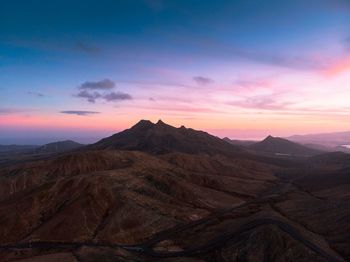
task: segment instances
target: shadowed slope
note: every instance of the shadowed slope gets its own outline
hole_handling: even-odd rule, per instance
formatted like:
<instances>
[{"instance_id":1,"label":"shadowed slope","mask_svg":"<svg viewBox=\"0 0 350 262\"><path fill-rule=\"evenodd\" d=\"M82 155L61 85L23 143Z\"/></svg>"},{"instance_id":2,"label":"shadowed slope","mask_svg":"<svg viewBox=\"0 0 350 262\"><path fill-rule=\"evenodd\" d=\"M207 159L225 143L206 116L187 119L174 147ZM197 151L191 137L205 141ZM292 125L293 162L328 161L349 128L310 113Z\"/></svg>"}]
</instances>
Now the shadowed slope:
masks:
<instances>
[{"instance_id":1,"label":"shadowed slope","mask_svg":"<svg viewBox=\"0 0 350 262\"><path fill-rule=\"evenodd\" d=\"M160 120L155 124L146 120L141 120L141 121L129 129L116 134L110 137L103 139L95 144L87 147L90 149L111 149L134 150L146 152L154 154L162 154L170 152L178 152L194 154L207 154L211 155L216 154L231 154L243 152L241 148L231 145L217 137L211 135L205 132L183 127L177 128L166 124Z\"/></svg>"}]
</instances>

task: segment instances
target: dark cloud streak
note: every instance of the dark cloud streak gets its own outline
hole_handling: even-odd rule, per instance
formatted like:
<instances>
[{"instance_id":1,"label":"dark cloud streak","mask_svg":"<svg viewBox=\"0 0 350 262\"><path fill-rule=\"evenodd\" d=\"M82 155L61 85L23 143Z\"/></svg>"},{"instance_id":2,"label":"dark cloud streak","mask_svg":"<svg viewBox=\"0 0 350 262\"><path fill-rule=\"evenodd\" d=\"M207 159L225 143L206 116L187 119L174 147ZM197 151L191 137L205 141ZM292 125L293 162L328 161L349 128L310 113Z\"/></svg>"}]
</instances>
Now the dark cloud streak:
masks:
<instances>
[{"instance_id":1,"label":"dark cloud streak","mask_svg":"<svg viewBox=\"0 0 350 262\"><path fill-rule=\"evenodd\" d=\"M108 90L112 89L116 86L114 82L112 80L108 79L104 79L96 82L90 81L85 82L79 86L79 89L98 90Z\"/></svg>"},{"instance_id":2,"label":"dark cloud streak","mask_svg":"<svg viewBox=\"0 0 350 262\"><path fill-rule=\"evenodd\" d=\"M32 91L28 91L27 94L32 95L39 97L45 97L45 95L41 93Z\"/></svg>"},{"instance_id":3,"label":"dark cloud streak","mask_svg":"<svg viewBox=\"0 0 350 262\"><path fill-rule=\"evenodd\" d=\"M73 110L69 110L67 111L61 111L60 113L72 115L85 116L97 114L101 113L100 112L94 111L89 111Z\"/></svg>"},{"instance_id":4,"label":"dark cloud streak","mask_svg":"<svg viewBox=\"0 0 350 262\"><path fill-rule=\"evenodd\" d=\"M0 116L1 114L4 115L11 114L17 112L16 110L5 108L0 108Z\"/></svg>"},{"instance_id":5,"label":"dark cloud streak","mask_svg":"<svg viewBox=\"0 0 350 262\"><path fill-rule=\"evenodd\" d=\"M99 48L88 44L84 42L80 42L79 40L74 46L74 50L76 50L84 53L89 54L95 55L100 53L102 51Z\"/></svg>"},{"instance_id":6,"label":"dark cloud streak","mask_svg":"<svg viewBox=\"0 0 350 262\"><path fill-rule=\"evenodd\" d=\"M194 77L193 78L193 79L197 84L202 85L206 85L210 84L214 82L215 81L210 78L202 76L196 76Z\"/></svg>"},{"instance_id":7,"label":"dark cloud streak","mask_svg":"<svg viewBox=\"0 0 350 262\"><path fill-rule=\"evenodd\" d=\"M109 102L110 101L126 100L130 100L132 99L131 95L126 93L120 92L113 92L109 93L103 96L104 99Z\"/></svg>"}]
</instances>

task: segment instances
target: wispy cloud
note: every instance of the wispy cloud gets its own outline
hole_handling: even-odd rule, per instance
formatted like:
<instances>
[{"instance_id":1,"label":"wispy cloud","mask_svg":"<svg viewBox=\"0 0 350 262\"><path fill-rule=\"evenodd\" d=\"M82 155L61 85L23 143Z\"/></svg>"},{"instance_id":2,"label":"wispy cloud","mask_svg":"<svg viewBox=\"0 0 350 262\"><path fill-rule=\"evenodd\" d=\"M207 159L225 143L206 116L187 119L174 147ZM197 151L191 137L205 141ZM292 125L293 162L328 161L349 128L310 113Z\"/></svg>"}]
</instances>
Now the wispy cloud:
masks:
<instances>
[{"instance_id":1,"label":"wispy cloud","mask_svg":"<svg viewBox=\"0 0 350 262\"><path fill-rule=\"evenodd\" d=\"M109 79L102 79L104 80L93 82L95 81L87 81L83 83L79 86L79 89L98 90L110 90L114 88L116 86L114 81L113 81Z\"/></svg>"},{"instance_id":2,"label":"wispy cloud","mask_svg":"<svg viewBox=\"0 0 350 262\"><path fill-rule=\"evenodd\" d=\"M242 58L246 59L260 63L274 66L300 70L316 71L321 70L325 68L329 65L329 61L326 59L319 60L301 56L296 56L278 55L267 53L257 52L245 50L240 50L236 49L238 50L234 50L236 55Z\"/></svg>"},{"instance_id":3,"label":"wispy cloud","mask_svg":"<svg viewBox=\"0 0 350 262\"><path fill-rule=\"evenodd\" d=\"M261 79L245 78L241 78L234 81L234 84L238 86L243 87L249 88L253 86L253 87L260 86L265 86L269 84L269 83L270 82L265 79Z\"/></svg>"},{"instance_id":4,"label":"wispy cloud","mask_svg":"<svg viewBox=\"0 0 350 262\"><path fill-rule=\"evenodd\" d=\"M35 110L28 108L0 108L0 115L6 115L20 113L28 113L30 111L35 111Z\"/></svg>"},{"instance_id":5,"label":"wispy cloud","mask_svg":"<svg viewBox=\"0 0 350 262\"><path fill-rule=\"evenodd\" d=\"M17 110L6 108L0 108L0 114L4 115L7 114L11 114L17 112Z\"/></svg>"},{"instance_id":6,"label":"wispy cloud","mask_svg":"<svg viewBox=\"0 0 350 262\"><path fill-rule=\"evenodd\" d=\"M67 111L61 111L60 113L72 115L85 116L97 114L101 113L100 112L94 111L89 111L73 110L69 110Z\"/></svg>"},{"instance_id":7,"label":"wispy cloud","mask_svg":"<svg viewBox=\"0 0 350 262\"><path fill-rule=\"evenodd\" d=\"M261 64L276 67L291 69L301 71L318 71L328 67L331 62L331 57L324 56L316 59L314 56L302 54L298 55L294 55L287 53L277 52L273 51L261 50L254 48L250 48L247 46L241 46L233 44L228 44L222 41L199 37L195 38L184 36L178 36L176 39L178 46L185 42L186 44L196 48L193 53L194 57L214 57L215 59L222 58L226 60L237 61L237 59L243 59L257 64Z\"/></svg>"},{"instance_id":8,"label":"wispy cloud","mask_svg":"<svg viewBox=\"0 0 350 262\"><path fill-rule=\"evenodd\" d=\"M102 51L98 47L88 44L85 42L80 41L76 43L75 42L74 49L75 50L85 53L94 55L99 53Z\"/></svg>"},{"instance_id":9,"label":"wispy cloud","mask_svg":"<svg viewBox=\"0 0 350 262\"><path fill-rule=\"evenodd\" d=\"M210 78L202 76L196 76L194 77L193 78L193 79L197 84L202 85L206 85L210 84L214 82L215 81Z\"/></svg>"},{"instance_id":10,"label":"wispy cloud","mask_svg":"<svg viewBox=\"0 0 350 262\"><path fill-rule=\"evenodd\" d=\"M288 102L284 102L278 101L272 95L270 96L257 96L251 97L236 101L230 102L229 101L229 105L247 109L252 109L271 110L284 110L289 108L287 107L293 103Z\"/></svg>"},{"instance_id":11,"label":"wispy cloud","mask_svg":"<svg viewBox=\"0 0 350 262\"><path fill-rule=\"evenodd\" d=\"M39 97L45 97L45 95L39 92L32 91L28 91L27 94Z\"/></svg>"},{"instance_id":12,"label":"wispy cloud","mask_svg":"<svg viewBox=\"0 0 350 262\"><path fill-rule=\"evenodd\" d=\"M343 41L343 43L344 47L348 50L350 50L350 37L346 37Z\"/></svg>"}]
</instances>

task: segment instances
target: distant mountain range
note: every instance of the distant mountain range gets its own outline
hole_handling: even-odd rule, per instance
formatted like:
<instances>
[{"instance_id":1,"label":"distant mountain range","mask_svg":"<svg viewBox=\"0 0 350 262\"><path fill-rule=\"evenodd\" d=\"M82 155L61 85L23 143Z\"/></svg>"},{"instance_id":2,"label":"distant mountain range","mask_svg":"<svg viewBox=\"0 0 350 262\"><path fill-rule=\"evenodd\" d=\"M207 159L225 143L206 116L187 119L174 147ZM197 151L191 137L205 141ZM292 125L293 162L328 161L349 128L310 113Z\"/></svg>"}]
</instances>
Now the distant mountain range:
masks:
<instances>
[{"instance_id":1,"label":"distant mountain range","mask_svg":"<svg viewBox=\"0 0 350 262\"><path fill-rule=\"evenodd\" d=\"M325 152L326 151L319 150L295 143L283 138L268 136L263 140L259 142L246 140L232 140L228 138L224 138L224 140L232 144L236 145L240 145L252 151L264 154L277 156L292 157L306 157L318 154Z\"/></svg>"},{"instance_id":2,"label":"distant mountain range","mask_svg":"<svg viewBox=\"0 0 350 262\"><path fill-rule=\"evenodd\" d=\"M267 136L263 141L249 145L248 148L258 152L266 153L270 153L283 156L283 155L288 156L310 156L323 153L322 152L322 151L310 148L290 141L289 140L277 137Z\"/></svg>"},{"instance_id":3,"label":"distant mountain range","mask_svg":"<svg viewBox=\"0 0 350 262\"><path fill-rule=\"evenodd\" d=\"M20 153L27 152L31 152L35 150L35 149L39 147L40 146L34 145L0 145L0 153L7 153L11 152L13 153L17 153L22 152Z\"/></svg>"},{"instance_id":4,"label":"distant mountain range","mask_svg":"<svg viewBox=\"0 0 350 262\"><path fill-rule=\"evenodd\" d=\"M329 151L350 151L343 145L350 145L350 131L346 132L324 133L317 134L301 135L296 135L289 137L287 137L288 140L302 144L314 146L321 146L325 149Z\"/></svg>"},{"instance_id":5,"label":"distant mountain range","mask_svg":"<svg viewBox=\"0 0 350 262\"><path fill-rule=\"evenodd\" d=\"M156 123L146 120L142 120L130 128L103 139L94 144L86 146L70 140L54 142L42 146L28 145L7 145L9 146L0 145L0 158L4 158L4 156L24 154L47 154L60 153L81 148L89 150L110 149L141 151L154 154L165 154L169 152L178 152L194 154L198 153L211 155L216 154L223 154L233 156L241 156L245 154L248 159L249 151L269 156L290 157L306 157L326 152L339 151L350 152L350 149L339 145L347 141L350 132L301 136L293 136L288 139L269 136L262 141L244 140L232 140L226 137L223 139L213 136L205 132L196 130L182 126L178 128L168 125L160 120ZM329 145L337 145L333 148Z\"/></svg>"},{"instance_id":6,"label":"distant mountain range","mask_svg":"<svg viewBox=\"0 0 350 262\"><path fill-rule=\"evenodd\" d=\"M304 135L296 135L284 138L280 138L301 145L309 149L312 149L316 152L332 152L341 151L346 153L350 153L350 132L338 132L334 133L327 133ZM229 138L225 137L224 140L234 145L240 145L238 146L248 147L252 145L258 141L246 140L233 140ZM259 150L266 146L271 147L266 151L276 151L282 148L277 147L270 145L266 145L269 143L264 143L265 145L261 146L257 146L258 151ZM301 152L305 151L306 155L315 154L311 151L307 150L299 148L299 149L294 145L295 152ZM288 146L288 143L285 143L285 145L281 145L281 147ZM254 146L251 148L254 149ZM287 152L284 153L288 154Z\"/></svg>"},{"instance_id":7,"label":"distant mountain range","mask_svg":"<svg viewBox=\"0 0 350 262\"><path fill-rule=\"evenodd\" d=\"M11 163L21 161L26 161L32 159L37 159L53 154L68 152L80 148L84 146L84 145L78 143L70 140L60 141L47 144L41 146L35 145L0 145L0 164Z\"/></svg>"},{"instance_id":8,"label":"distant mountain range","mask_svg":"<svg viewBox=\"0 0 350 262\"><path fill-rule=\"evenodd\" d=\"M64 152L82 147L84 145L71 140L66 140L64 141L60 141L46 144L35 149L35 153L40 154L55 153Z\"/></svg>"}]
</instances>

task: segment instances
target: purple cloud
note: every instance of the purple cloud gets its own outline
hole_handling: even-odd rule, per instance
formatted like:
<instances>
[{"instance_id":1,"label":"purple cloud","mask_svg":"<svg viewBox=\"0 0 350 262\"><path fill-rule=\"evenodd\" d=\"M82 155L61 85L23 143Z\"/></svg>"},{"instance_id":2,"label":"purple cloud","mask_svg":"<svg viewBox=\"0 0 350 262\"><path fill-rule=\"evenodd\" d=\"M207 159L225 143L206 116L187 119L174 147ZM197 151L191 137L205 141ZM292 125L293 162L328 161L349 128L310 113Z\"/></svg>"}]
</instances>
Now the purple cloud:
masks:
<instances>
[{"instance_id":1,"label":"purple cloud","mask_svg":"<svg viewBox=\"0 0 350 262\"><path fill-rule=\"evenodd\" d=\"M206 85L210 84L214 82L213 80L207 77L200 76L196 76L194 77L193 78L193 79L197 84L202 85Z\"/></svg>"},{"instance_id":2,"label":"purple cloud","mask_svg":"<svg viewBox=\"0 0 350 262\"><path fill-rule=\"evenodd\" d=\"M98 90L109 90L114 88L115 86L115 82L112 82L114 81L107 79L103 79L105 80L97 81L98 82L89 81L82 83L79 87L79 89Z\"/></svg>"},{"instance_id":3,"label":"purple cloud","mask_svg":"<svg viewBox=\"0 0 350 262\"><path fill-rule=\"evenodd\" d=\"M96 99L100 98L101 96L102 95L97 92L94 92L92 93L85 90L82 91L81 91L76 95L74 95L78 97L85 98L88 102L92 103L95 103Z\"/></svg>"},{"instance_id":4,"label":"purple cloud","mask_svg":"<svg viewBox=\"0 0 350 262\"><path fill-rule=\"evenodd\" d=\"M91 103L95 103L97 99L103 100L107 102L119 101L124 100L130 100L133 98L130 94L122 92L106 91L115 88L115 83L109 79L105 79L97 82L88 82L90 81L85 82L79 86L80 92L74 96L86 99L87 101ZM93 90L98 90L96 91L91 91Z\"/></svg>"},{"instance_id":5,"label":"purple cloud","mask_svg":"<svg viewBox=\"0 0 350 262\"><path fill-rule=\"evenodd\" d=\"M98 114L101 112L93 111L89 111L73 110L69 110L67 111L61 111L60 113L73 115L84 116L96 114Z\"/></svg>"},{"instance_id":6,"label":"purple cloud","mask_svg":"<svg viewBox=\"0 0 350 262\"><path fill-rule=\"evenodd\" d=\"M103 97L103 99L104 99L109 102L110 101L126 100L130 100L132 99L131 95L126 93L120 92L112 92L107 94L106 93Z\"/></svg>"}]
</instances>

